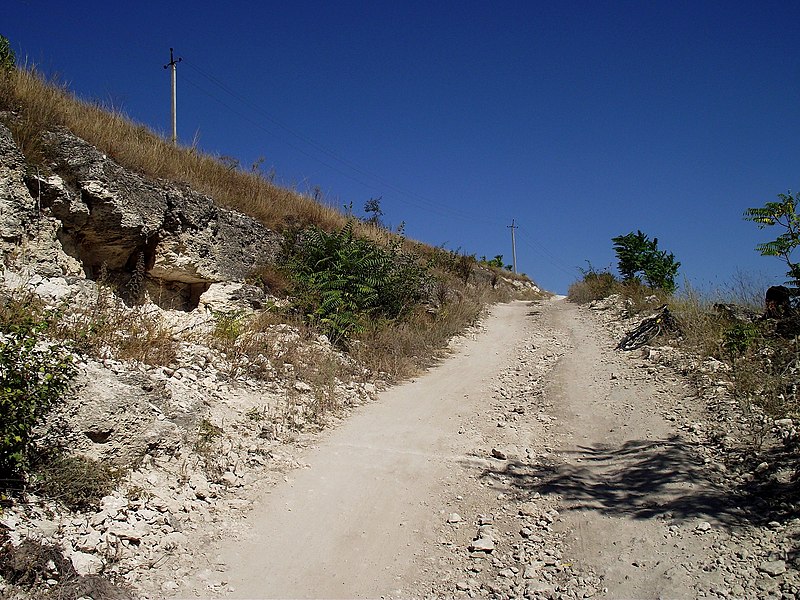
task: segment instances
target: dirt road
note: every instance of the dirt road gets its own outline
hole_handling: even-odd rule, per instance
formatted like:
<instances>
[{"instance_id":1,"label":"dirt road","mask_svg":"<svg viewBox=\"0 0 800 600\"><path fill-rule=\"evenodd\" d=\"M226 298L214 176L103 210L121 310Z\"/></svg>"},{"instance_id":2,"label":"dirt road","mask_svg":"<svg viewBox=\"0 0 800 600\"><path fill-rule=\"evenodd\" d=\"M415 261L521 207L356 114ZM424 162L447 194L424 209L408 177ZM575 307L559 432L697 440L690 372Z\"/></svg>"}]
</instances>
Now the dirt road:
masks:
<instances>
[{"instance_id":1,"label":"dirt road","mask_svg":"<svg viewBox=\"0 0 800 600\"><path fill-rule=\"evenodd\" d=\"M665 417L688 396L688 388L673 374L648 368L613 350L611 337L575 306L559 299L534 305L520 302L496 307L477 335L464 339L455 354L420 378L383 393L377 403L364 406L339 427L323 435L301 460L307 467L290 473L286 482L258 500L247 518L245 534L226 537L210 552L232 598L329 598L457 596L529 597L691 598L697 595L698 571L715 557L710 538L702 534L717 527L715 503L720 493L703 477L702 464L678 434L675 423ZM198 584L197 596L209 594Z\"/></svg>"}]
</instances>

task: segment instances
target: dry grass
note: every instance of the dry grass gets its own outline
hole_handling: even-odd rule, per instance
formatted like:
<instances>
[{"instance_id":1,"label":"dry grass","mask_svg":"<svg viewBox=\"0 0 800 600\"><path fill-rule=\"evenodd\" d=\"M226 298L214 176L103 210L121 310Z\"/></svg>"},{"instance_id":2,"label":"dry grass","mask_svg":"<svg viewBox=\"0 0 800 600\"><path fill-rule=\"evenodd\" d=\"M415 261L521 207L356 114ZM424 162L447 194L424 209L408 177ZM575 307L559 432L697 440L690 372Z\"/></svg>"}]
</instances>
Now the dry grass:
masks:
<instances>
[{"instance_id":1,"label":"dry grass","mask_svg":"<svg viewBox=\"0 0 800 600\"><path fill-rule=\"evenodd\" d=\"M54 308L47 307L41 299L31 292L21 289L9 293L0 300L0 327L7 331L21 328L36 329L52 339L66 342L72 350L97 358L111 357L136 360L152 365L168 365L176 359L176 345L168 329L158 313L148 311L145 306L126 307L112 291L109 286L99 285L92 299Z\"/></svg>"},{"instance_id":2,"label":"dry grass","mask_svg":"<svg viewBox=\"0 0 800 600\"><path fill-rule=\"evenodd\" d=\"M341 228L346 222L344 215L311 197L275 185L256 171L246 172L219 158L201 153L194 148L176 147L146 127L134 123L122 113L109 111L103 107L77 99L64 85L46 81L34 70L16 70L0 81L0 110L13 111L16 116L5 119L16 141L29 161L44 163L48 152L41 133L59 126L64 127L102 151L122 166L150 177L184 183L212 197L221 205L249 215L269 227L280 229L290 223L302 226L313 224L327 230ZM365 225L360 233L371 238L375 235L375 228Z\"/></svg>"},{"instance_id":3,"label":"dry grass","mask_svg":"<svg viewBox=\"0 0 800 600\"><path fill-rule=\"evenodd\" d=\"M633 315L668 302L671 296L662 290L650 288L637 280L621 281L608 271L600 271L590 270L585 272L582 280L577 281L570 285L568 292L568 299L578 304L585 304L617 294L625 298L629 313Z\"/></svg>"},{"instance_id":4,"label":"dry grass","mask_svg":"<svg viewBox=\"0 0 800 600\"><path fill-rule=\"evenodd\" d=\"M101 499L113 490L123 473L102 462L79 455L56 454L38 457L33 469L34 475L31 485L32 489L44 497L55 499L72 510L80 511L92 509L98 505Z\"/></svg>"},{"instance_id":5,"label":"dry grass","mask_svg":"<svg viewBox=\"0 0 800 600\"><path fill-rule=\"evenodd\" d=\"M684 346L702 357L720 357L723 336L730 323L713 310L713 302L706 298L687 285L682 294L673 298L670 302L670 309L678 320L681 327Z\"/></svg>"},{"instance_id":6,"label":"dry grass","mask_svg":"<svg viewBox=\"0 0 800 600\"><path fill-rule=\"evenodd\" d=\"M171 333L159 313L143 305L127 307L112 290L109 285L100 284L93 298L85 303L64 307L57 313L58 318L49 329L54 338L70 342L74 349L87 355L102 358L112 357L124 360L134 360L153 365L168 365L175 362L177 349Z\"/></svg>"},{"instance_id":7,"label":"dry grass","mask_svg":"<svg viewBox=\"0 0 800 600\"><path fill-rule=\"evenodd\" d=\"M609 272L604 271L600 272L590 270L585 274L583 279L572 283L569 287L568 292L568 299L573 302L579 304L584 304L605 298L615 293L619 283L615 276Z\"/></svg>"},{"instance_id":8,"label":"dry grass","mask_svg":"<svg viewBox=\"0 0 800 600\"><path fill-rule=\"evenodd\" d=\"M443 349L450 338L476 323L484 312L488 304L510 300L510 293L506 291L495 291L488 287L462 286L457 288L434 314L421 308L405 319L389 325L377 322L359 336L358 343L354 344L351 353L358 362L375 372L385 374L394 379L403 379L414 375L435 362L442 354ZM451 283L446 289L454 290Z\"/></svg>"},{"instance_id":9,"label":"dry grass","mask_svg":"<svg viewBox=\"0 0 800 600\"><path fill-rule=\"evenodd\" d=\"M729 378L733 394L745 408L756 406L774 418L800 417L800 353L797 346L797 338L780 336L776 331L776 322L771 320L741 320L714 309L715 302L738 306L757 314L763 289L738 279L730 288L730 295L722 296L717 292L713 300L698 293L687 285L683 293L671 301L670 306L680 323L682 331L682 346L702 358L711 357L725 362L730 368L717 374L719 378Z\"/></svg>"}]
</instances>

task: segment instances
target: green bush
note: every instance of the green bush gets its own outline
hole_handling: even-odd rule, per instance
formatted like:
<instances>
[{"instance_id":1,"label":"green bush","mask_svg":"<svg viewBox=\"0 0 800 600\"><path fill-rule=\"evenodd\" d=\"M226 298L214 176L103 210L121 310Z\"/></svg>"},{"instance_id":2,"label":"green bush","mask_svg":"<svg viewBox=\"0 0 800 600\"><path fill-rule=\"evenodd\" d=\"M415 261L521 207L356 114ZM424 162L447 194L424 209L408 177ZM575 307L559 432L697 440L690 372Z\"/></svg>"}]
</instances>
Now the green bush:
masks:
<instances>
[{"instance_id":1,"label":"green bush","mask_svg":"<svg viewBox=\"0 0 800 600\"><path fill-rule=\"evenodd\" d=\"M332 342L341 345L354 335L362 331L367 321L372 318L397 319L422 300L427 271L419 265L414 257L400 251L400 242L385 249L370 241L355 237L350 221L344 228L331 234L315 227L303 234L288 259L288 267L294 279L295 305L310 323L321 328L330 338Z\"/></svg>"},{"instance_id":2,"label":"green bush","mask_svg":"<svg viewBox=\"0 0 800 600\"><path fill-rule=\"evenodd\" d=\"M213 336L221 340L234 341L244 332L246 323L246 317L243 311L214 311L213 316L215 323L213 332Z\"/></svg>"},{"instance_id":3,"label":"green bush","mask_svg":"<svg viewBox=\"0 0 800 600\"><path fill-rule=\"evenodd\" d=\"M65 393L75 372L71 354L62 346L45 340L40 334L40 326L28 327L15 327L13 331L0 333L0 471L5 472L13 471L25 466L26 452L31 430L52 405Z\"/></svg>"},{"instance_id":4,"label":"green bush","mask_svg":"<svg viewBox=\"0 0 800 600\"><path fill-rule=\"evenodd\" d=\"M16 62L15 55L12 49L11 49L9 40L0 34L0 73L7 73L16 68Z\"/></svg>"}]
</instances>

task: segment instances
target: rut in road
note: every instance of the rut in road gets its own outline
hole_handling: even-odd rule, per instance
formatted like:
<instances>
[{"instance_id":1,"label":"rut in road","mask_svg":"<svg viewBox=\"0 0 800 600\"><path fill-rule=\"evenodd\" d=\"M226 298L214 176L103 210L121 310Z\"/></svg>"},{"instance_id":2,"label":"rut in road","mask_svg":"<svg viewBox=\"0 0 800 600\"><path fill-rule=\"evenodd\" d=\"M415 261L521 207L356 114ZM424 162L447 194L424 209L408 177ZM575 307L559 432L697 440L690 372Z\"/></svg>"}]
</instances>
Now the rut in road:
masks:
<instances>
[{"instance_id":1,"label":"rut in road","mask_svg":"<svg viewBox=\"0 0 800 600\"><path fill-rule=\"evenodd\" d=\"M674 377L667 378L658 370L649 370L644 362L634 369L627 355L612 349L614 344L572 306L565 304L550 312L556 326L568 331L574 351L565 356L553 373L550 395L558 416L555 435L561 449L561 464L540 486L541 493L558 495L562 504L562 529L569 533L570 542L566 551L580 565L601 574L610 598L695 598L695 580L685 566L705 563L713 558L702 538L695 533L696 524L719 514L724 494L705 479L703 462L675 430L675 424L662 416L662 410L690 393L687 385Z\"/></svg>"},{"instance_id":2,"label":"rut in road","mask_svg":"<svg viewBox=\"0 0 800 600\"><path fill-rule=\"evenodd\" d=\"M696 518L713 512L712 507L692 505L693 497L715 498L715 490L704 490L699 466L658 408L686 392L679 381L660 382L613 350L613 341L574 306L559 300L532 305L523 301L495 307L477 338L465 340L458 352L418 379L382 393L377 403L359 408L343 425L324 435L303 460L309 467L291 473L288 481L257 501L247 518L246 534L223 539L218 548L210 549L236 598L327 598L448 596L489 591L497 597L544 597L558 582L564 592L573 569L599 575L610 597L694 597L695 582L680 565L700 563L710 558L701 538L693 534ZM455 499L470 522L477 512L496 515L499 547L491 557L469 552L470 527L453 528L444 521ZM520 539L517 504L534 497L551 507L555 501L561 514L553 537ZM500 373L520 371L519 365L534 359L547 367L535 393L525 393L515 398L495 394ZM563 547L563 565L547 563L553 571L541 580L529 580L526 565L537 552L533 539L540 539L539 544ZM489 449L496 445L523 449L518 460L492 458ZM499 422L495 417L505 404L519 406L512 420ZM544 350L557 338L562 340L562 358ZM485 580L501 568L503 577L497 586Z\"/></svg>"}]
</instances>

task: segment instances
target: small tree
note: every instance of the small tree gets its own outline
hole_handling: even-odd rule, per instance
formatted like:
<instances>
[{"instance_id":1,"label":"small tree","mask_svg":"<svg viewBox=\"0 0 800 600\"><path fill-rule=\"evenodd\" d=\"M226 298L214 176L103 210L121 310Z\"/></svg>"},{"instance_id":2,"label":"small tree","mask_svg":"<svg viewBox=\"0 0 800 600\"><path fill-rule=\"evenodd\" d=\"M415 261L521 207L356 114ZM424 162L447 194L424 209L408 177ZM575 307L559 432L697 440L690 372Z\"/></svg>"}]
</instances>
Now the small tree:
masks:
<instances>
[{"instance_id":1,"label":"small tree","mask_svg":"<svg viewBox=\"0 0 800 600\"><path fill-rule=\"evenodd\" d=\"M638 279L639 274L643 275L646 284L653 288L662 289L670 293L676 290L675 278L681 263L675 260L674 255L658 249L658 239L654 237L651 241L643 232L638 232L612 238L618 259L618 269L624 281Z\"/></svg>"},{"instance_id":2,"label":"small tree","mask_svg":"<svg viewBox=\"0 0 800 600\"><path fill-rule=\"evenodd\" d=\"M365 221L377 227L384 228L382 218L385 214L381 208L382 197L378 197L376 198L371 198L364 204L364 212L370 215Z\"/></svg>"},{"instance_id":3,"label":"small tree","mask_svg":"<svg viewBox=\"0 0 800 600\"><path fill-rule=\"evenodd\" d=\"M503 255L496 255L493 259L489 260L484 260L487 266L501 268L501 269L505 267L503 260Z\"/></svg>"},{"instance_id":4,"label":"small tree","mask_svg":"<svg viewBox=\"0 0 800 600\"><path fill-rule=\"evenodd\" d=\"M800 287L800 263L792 262L792 253L800 244L800 216L797 212L797 205L800 200L800 195L794 197L790 191L785 194L778 194L779 202L767 202L764 207L756 208L749 208L745 211L744 218L757 224L760 229L776 225L784 231L774 240L757 245L756 250L763 256L774 256L783 259L789 268L787 275L789 279L788 284L794 287Z\"/></svg>"}]
</instances>

